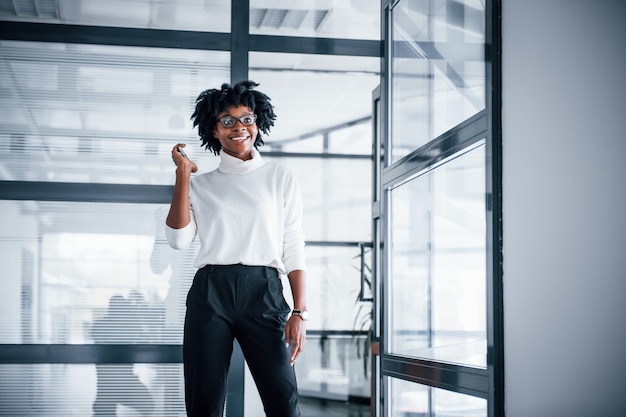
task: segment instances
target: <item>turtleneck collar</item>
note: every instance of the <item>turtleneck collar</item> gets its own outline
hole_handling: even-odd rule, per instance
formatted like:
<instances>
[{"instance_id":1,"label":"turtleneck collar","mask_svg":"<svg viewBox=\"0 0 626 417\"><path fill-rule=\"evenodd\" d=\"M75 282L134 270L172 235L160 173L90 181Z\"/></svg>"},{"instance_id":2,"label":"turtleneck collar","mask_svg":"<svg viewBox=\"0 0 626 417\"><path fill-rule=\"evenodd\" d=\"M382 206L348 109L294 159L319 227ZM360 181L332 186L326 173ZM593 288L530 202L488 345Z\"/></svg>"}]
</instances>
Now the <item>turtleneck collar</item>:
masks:
<instances>
[{"instance_id":1,"label":"turtleneck collar","mask_svg":"<svg viewBox=\"0 0 626 417\"><path fill-rule=\"evenodd\" d=\"M252 150L252 159L244 161L228 154L220 150L219 154L221 161L218 168L220 172L231 174L236 174L240 175L247 174L265 165L265 162L258 151L254 147Z\"/></svg>"}]
</instances>

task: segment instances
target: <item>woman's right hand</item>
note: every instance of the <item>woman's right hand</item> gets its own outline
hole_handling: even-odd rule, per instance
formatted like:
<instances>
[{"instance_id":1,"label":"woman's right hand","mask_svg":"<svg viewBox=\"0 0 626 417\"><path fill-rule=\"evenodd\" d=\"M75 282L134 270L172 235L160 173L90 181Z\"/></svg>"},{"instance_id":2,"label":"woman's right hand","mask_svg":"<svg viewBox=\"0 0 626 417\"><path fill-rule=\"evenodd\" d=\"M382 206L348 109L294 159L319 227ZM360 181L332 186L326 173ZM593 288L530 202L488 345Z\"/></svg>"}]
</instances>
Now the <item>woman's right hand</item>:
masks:
<instances>
[{"instance_id":1,"label":"woman's right hand","mask_svg":"<svg viewBox=\"0 0 626 417\"><path fill-rule=\"evenodd\" d=\"M197 172L198 168L196 164L185 156L180 152L178 151L179 147L181 150L187 145L183 143L179 143L173 147L172 152L172 158L177 167L182 168L191 172Z\"/></svg>"},{"instance_id":2,"label":"woman's right hand","mask_svg":"<svg viewBox=\"0 0 626 417\"><path fill-rule=\"evenodd\" d=\"M198 169L195 163L191 161L178 151L179 146L183 150L186 144L180 143L173 147L172 152L172 158L177 167L176 170L176 177L174 187L174 191L172 195L172 200L166 220L166 224L170 227L176 229L181 229L190 223L189 191L190 177L191 172L196 172Z\"/></svg>"}]
</instances>

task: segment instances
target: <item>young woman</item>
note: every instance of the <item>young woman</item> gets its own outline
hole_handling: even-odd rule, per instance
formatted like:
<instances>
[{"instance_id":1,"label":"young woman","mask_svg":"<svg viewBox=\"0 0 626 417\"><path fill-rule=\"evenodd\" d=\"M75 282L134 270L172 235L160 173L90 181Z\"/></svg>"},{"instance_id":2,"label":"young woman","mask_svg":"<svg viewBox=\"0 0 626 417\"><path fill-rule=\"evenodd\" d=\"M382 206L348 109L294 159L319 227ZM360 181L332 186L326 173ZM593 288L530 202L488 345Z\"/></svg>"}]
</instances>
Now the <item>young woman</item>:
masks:
<instances>
[{"instance_id":1,"label":"young woman","mask_svg":"<svg viewBox=\"0 0 626 417\"><path fill-rule=\"evenodd\" d=\"M224 405L226 381L234 339L238 341L255 382L268 417L299 417L297 387L293 364L304 348L306 312L304 240L301 221L302 217L301 197L298 183L291 171L281 165L264 161L257 149L263 142L263 134L268 134L276 116L269 97L254 88L259 85L252 81L245 81L233 85L223 84L221 89L208 89L197 97L195 111L191 117L204 147L219 155L221 162L216 170L190 178L190 174L197 171L197 166L181 152L185 144L177 144L171 151L177 169L172 201L166 222L166 233L170 247L184 249L198 236L201 246L194 265L199 268L188 293L183 346L186 405L188 416L221 417ZM283 273L287 275L293 296L293 312L284 298L280 277Z\"/></svg>"}]
</instances>

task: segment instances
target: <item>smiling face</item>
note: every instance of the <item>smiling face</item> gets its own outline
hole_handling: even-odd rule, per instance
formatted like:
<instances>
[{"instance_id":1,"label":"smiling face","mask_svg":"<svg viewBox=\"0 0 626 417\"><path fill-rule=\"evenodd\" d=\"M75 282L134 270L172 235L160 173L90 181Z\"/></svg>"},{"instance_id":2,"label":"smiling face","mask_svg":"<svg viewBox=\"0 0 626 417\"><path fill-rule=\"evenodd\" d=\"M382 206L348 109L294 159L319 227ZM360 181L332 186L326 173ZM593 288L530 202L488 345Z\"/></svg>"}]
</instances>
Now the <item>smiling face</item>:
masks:
<instances>
[{"instance_id":1,"label":"smiling face","mask_svg":"<svg viewBox=\"0 0 626 417\"><path fill-rule=\"evenodd\" d=\"M252 158L252 151L258 132L258 128L256 123L246 127L239 119L244 116L255 116L249 107L241 105L239 106L231 106L228 110L218 114L217 119L227 116L231 116L235 120L235 124L231 127L225 127L218 121L213 133L220 143L223 151L230 155L243 160L248 160Z\"/></svg>"}]
</instances>

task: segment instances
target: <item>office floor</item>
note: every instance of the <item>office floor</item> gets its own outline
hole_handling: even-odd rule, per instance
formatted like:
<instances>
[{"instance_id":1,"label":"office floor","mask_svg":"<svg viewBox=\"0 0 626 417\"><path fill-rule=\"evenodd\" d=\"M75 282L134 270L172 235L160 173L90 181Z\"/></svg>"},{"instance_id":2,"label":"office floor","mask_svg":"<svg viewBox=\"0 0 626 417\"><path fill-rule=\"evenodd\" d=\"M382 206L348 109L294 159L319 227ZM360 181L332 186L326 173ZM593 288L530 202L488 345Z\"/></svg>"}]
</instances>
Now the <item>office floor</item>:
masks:
<instances>
[{"instance_id":1,"label":"office floor","mask_svg":"<svg viewBox=\"0 0 626 417\"><path fill-rule=\"evenodd\" d=\"M365 404L353 403L338 401L318 399L306 397L301 397L299 400L299 404L302 417L370 417L370 410L369 405Z\"/></svg>"}]
</instances>

